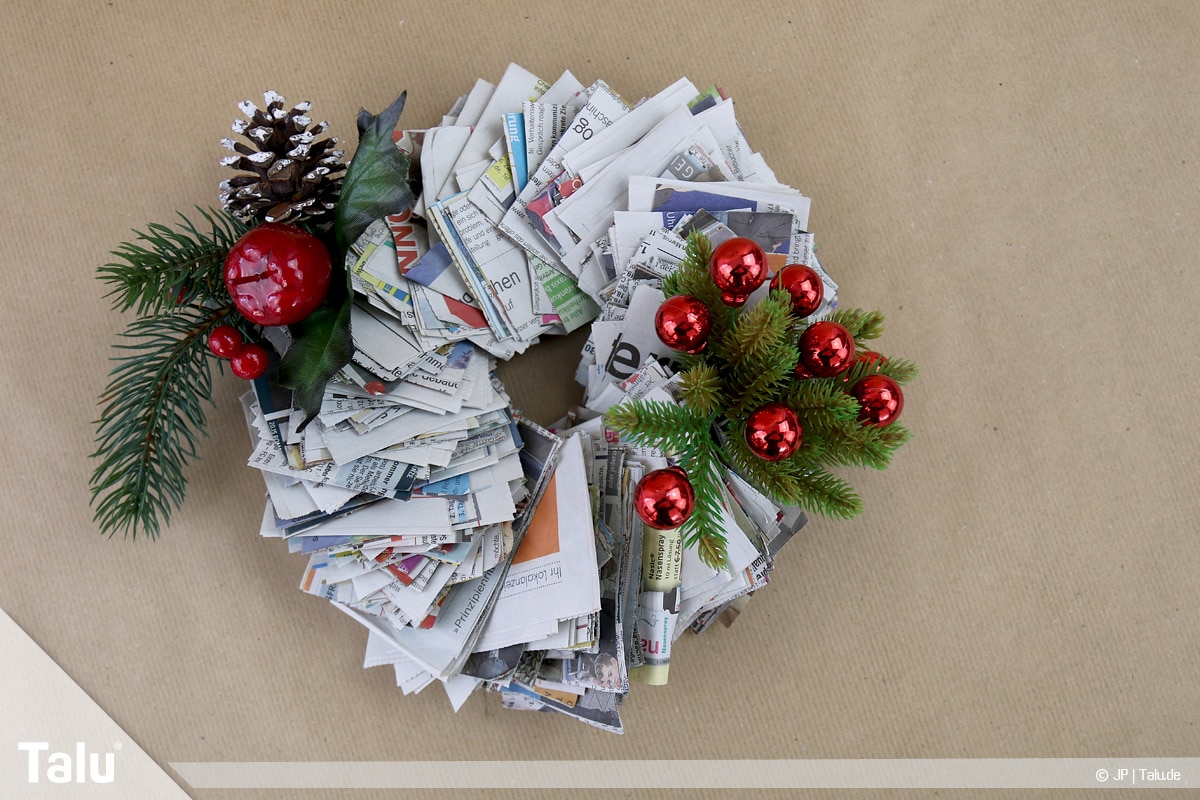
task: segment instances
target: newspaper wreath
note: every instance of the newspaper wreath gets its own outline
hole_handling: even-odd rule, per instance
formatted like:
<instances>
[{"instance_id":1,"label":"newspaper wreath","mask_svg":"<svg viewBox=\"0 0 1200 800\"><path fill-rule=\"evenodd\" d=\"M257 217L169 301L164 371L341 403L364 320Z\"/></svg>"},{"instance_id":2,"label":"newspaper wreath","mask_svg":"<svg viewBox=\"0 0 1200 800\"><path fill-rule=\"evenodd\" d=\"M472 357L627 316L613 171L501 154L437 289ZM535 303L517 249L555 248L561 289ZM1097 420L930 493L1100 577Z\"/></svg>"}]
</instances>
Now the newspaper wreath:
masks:
<instances>
[{"instance_id":1,"label":"newspaper wreath","mask_svg":"<svg viewBox=\"0 0 1200 800\"><path fill-rule=\"evenodd\" d=\"M151 227L100 271L120 309L140 312L103 398L92 496L101 530L154 536L182 497L182 469L205 422L199 399L210 397L210 353L253 384L242 401L269 496L260 532L309 557L300 589L326 599L369 629L364 667L391 666L405 695L440 681L456 710L480 687L500 693L504 707L555 711L620 733L619 708L633 682L665 684L674 639L735 615L769 578L778 549L807 521L802 508L839 518L858 513L859 497L826 466L884 466L909 435L896 421L914 365L854 347L882 333L882 314L836 308L836 285L820 265L808 226L809 198L778 182L762 157L750 148L722 91L700 91L685 78L632 106L600 80L586 87L567 71L551 85L513 64L496 85L481 80L431 129L396 130L404 95L381 115L359 114L360 147L347 169L325 123L312 124L306 102L288 110L281 96L268 91L262 110L245 101L224 163L240 173L221 185L225 213L204 214L209 226ZM590 325L576 380L587 388L584 402L547 430L514 410L494 367L549 335Z\"/></svg>"}]
</instances>

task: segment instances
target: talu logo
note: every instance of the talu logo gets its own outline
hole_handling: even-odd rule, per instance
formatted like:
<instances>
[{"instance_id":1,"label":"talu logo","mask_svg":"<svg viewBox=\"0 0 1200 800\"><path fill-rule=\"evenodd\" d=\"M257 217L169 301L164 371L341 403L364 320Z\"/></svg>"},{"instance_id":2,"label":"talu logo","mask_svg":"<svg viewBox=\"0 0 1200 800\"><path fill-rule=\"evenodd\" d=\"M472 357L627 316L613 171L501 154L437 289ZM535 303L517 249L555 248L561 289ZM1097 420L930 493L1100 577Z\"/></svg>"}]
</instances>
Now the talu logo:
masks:
<instances>
[{"instance_id":1,"label":"talu logo","mask_svg":"<svg viewBox=\"0 0 1200 800\"><path fill-rule=\"evenodd\" d=\"M101 754L96 752L88 753L84 742L76 742L74 755L64 752L50 752L50 744L46 742L18 742L18 750L28 753L28 783L40 783L43 771L48 782L60 784L72 782L105 784L113 782L115 775L115 754L111 752ZM118 750L122 748L119 743L113 746ZM42 753L48 754L43 763ZM101 755L103 755L103 769L101 765Z\"/></svg>"}]
</instances>

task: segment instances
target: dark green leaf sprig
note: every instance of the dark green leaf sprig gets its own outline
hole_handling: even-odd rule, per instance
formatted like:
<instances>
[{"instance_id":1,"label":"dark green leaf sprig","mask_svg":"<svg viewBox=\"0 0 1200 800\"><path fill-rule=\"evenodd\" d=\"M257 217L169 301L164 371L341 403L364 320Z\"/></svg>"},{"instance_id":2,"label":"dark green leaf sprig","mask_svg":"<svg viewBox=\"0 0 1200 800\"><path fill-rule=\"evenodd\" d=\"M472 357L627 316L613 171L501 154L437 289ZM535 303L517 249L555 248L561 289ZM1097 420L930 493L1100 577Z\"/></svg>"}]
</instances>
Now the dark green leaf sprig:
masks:
<instances>
[{"instance_id":1,"label":"dark green leaf sprig","mask_svg":"<svg viewBox=\"0 0 1200 800\"><path fill-rule=\"evenodd\" d=\"M334 215L333 237L330 246L334 275L329 295L322 307L300 323L289 327L293 340L284 356L280 370L280 383L293 391L293 406L305 412L305 426L319 412L325 386L350 360L353 353L350 318L353 290L345 263L352 244L373 222L387 215L400 213L412 205L416 196L410 182L410 158L394 145L392 135L404 107L407 94L403 93L378 116L361 109L357 120L360 142L345 177Z\"/></svg>"}]
</instances>

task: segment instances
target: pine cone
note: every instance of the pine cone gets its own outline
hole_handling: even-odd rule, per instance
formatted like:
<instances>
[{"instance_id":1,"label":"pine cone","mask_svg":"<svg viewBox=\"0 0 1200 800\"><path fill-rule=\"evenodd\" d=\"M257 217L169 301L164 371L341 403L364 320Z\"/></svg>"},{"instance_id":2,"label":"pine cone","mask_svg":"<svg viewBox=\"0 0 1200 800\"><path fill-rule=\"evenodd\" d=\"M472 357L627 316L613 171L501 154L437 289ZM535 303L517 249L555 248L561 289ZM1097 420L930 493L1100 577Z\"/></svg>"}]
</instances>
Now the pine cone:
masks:
<instances>
[{"instance_id":1,"label":"pine cone","mask_svg":"<svg viewBox=\"0 0 1200 800\"><path fill-rule=\"evenodd\" d=\"M298 103L291 111L284 111L284 97L273 91L264 93L265 110L261 110L248 100L238 105L249 120L237 118L231 129L249 141L250 145L231 138L222 139L222 145L238 154L221 159L220 164L252 174L241 174L220 183L222 204L229 212L246 221L322 224L331 218L346 170L343 149L334 149L338 139L331 137L317 140L329 127L325 120L313 126L307 114L311 107L309 102Z\"/></svg>"}]
</instances>

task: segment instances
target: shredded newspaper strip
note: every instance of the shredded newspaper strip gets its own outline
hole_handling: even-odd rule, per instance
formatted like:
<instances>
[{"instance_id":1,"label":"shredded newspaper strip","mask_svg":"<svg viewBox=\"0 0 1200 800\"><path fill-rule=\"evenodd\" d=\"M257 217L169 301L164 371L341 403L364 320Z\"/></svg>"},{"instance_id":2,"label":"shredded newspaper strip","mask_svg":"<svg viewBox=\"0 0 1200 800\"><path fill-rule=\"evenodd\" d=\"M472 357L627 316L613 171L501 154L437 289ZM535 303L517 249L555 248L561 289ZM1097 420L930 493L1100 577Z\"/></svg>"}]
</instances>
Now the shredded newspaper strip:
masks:
<instances>
[{"instance_id":1,"label":"shredded newspaper strip","mask_svg":"<svg viewBox=\"0 0 1200 800\"><path fill-rule=\"evenodd\" d=\"M716 244L736 235L753 238L767 251L771 272L790 262L810 265L825 281L825 313L836 306L837 287L820 265L808 226L809 198L777 181L761 155L751 149L735 119L733 102L714 86L702 91L684 77L652 96L630 104L600 79L586 86L568 71L551 84L513 63L496 83L480 79L433 128L394 132L395 143L419 163L423 192L410 210L372 224L346 259L356 297L352 312L353 360L327 385L319 415L306 426L287 395L260 378L242 401L254 446L248 463L264 475L268 498L260 531L308 558L300 589L327 600L369 629L364 667L391 666L405 695L440 682L456 712L476 690L498 692L504 708L557 712L608 731L623 732L619 711L633 683L666 684L674 640L740 614L751 593L767 584L778 550L806 521L799 509L779 506L731 470L724 474L723 521L728 542L727 568L711 569L675 532L646 529L633 512L632 492L644 473L670 465L670 455L626 441L603 424L603 412L631 397L677 401L674 357L652 329L664 279L682 262L686 234L700 229ZM584 401L547 430L515 411L494 369L547 336L591 325L575 378L584 388Z\"/></svg>"}]
</instances>

